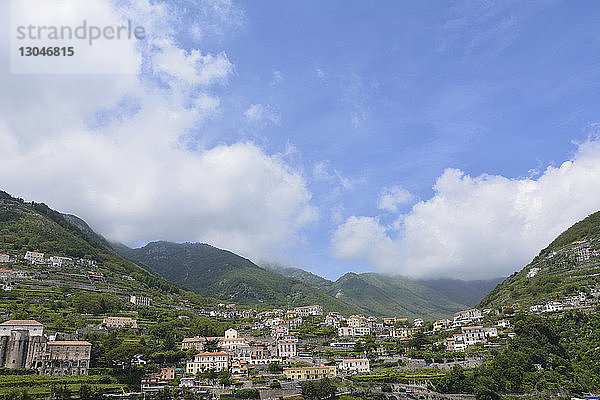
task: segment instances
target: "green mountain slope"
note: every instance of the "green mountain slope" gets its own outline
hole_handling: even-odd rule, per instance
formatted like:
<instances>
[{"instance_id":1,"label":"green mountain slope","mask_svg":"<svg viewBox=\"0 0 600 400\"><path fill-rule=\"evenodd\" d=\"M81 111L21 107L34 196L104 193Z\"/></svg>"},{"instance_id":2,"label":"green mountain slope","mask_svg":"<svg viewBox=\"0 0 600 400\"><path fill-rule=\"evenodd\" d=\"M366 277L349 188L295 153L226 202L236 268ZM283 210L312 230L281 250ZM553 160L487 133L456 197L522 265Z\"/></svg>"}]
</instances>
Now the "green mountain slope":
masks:
<instances>
[{"instance_id":1,"label":"green mountain slope","mask_svg":"<svg viewBox=\"0 0 600 400\"><path fill-rule=\"evenodd\" d=\"M223 299L242 304L287 307L315 304L321 304L326 311L337 311L347 314L358 312L357 309L318 290L299 280L286 277L276 273L263 269L250 261L231 252L219 249L206 244L194 243L185 243L181 244L161 241L150 243L141 248L129 249L122 246L116 248L123 256L142 264L172 282L202 295Z\"/></svg>"},{"instance_id":2,"label":"green mountain slope","mask_svg":"<svg viewBox=\"0 0 600 400\"><path fill-rule=\"evenodd\" d=\"M374 273L365 273L361 274L351 273L346 274L334 282L298 268L288 268L273 264L268 264L264 267L280 274L298 279L360 309L364 312L372 315L401 316L413 318L420 317L428 319L433 319L450 316L456 311L476 305L501 279L479 281L464 281L449 279L423 280L414 280L403 277L382 275Z\"/></svg>"},{"instance_id":3,"label":"green mountain slope","mask_svg":"<svg viewBox=\"0 0 600 400\"><path fill-rule=\"evenodd\" d=\"M43 203L26 202L0 190L0 251L22 256L27 251L35 251L65 257L90 259L97 263L96 267L90 268L81 267L76 271L69 271L58 269L46 272L58 276L56 285L68 286L71 278L82 283L74 286L98 293L112 293L120 295L126 301L131 294L155 296L157 301L172 303L174 294L193 298L196 303L202 303L209 300L182 291L179 287L148 271L115 253L103 237L93 232L83 220L71 215L65 215L53 210ZM105 283L91 283L84 273L102 273ZM19 268L29 268L20 260L14 267ZM35 273L39 273L44 268L37 268ZM25 299L29 292L25 292Z\"/></svg>"},{"instance_id":4,"label":"green mountain slope","mask_svg":"<svg viewBox=\"0 0 600 400\"><path fill-rule=\"evenodd\" d=\"M596 212L583 220L575 224L557 237L548 247L544 249L526 266L520 271L513 274L495 288L481 301L480 306L488 308L514 305L522 307L541 304L551 301L560 301L581 291L588 293L593 289L600 287L600 212Z\"/></svg>"}]
</instances>

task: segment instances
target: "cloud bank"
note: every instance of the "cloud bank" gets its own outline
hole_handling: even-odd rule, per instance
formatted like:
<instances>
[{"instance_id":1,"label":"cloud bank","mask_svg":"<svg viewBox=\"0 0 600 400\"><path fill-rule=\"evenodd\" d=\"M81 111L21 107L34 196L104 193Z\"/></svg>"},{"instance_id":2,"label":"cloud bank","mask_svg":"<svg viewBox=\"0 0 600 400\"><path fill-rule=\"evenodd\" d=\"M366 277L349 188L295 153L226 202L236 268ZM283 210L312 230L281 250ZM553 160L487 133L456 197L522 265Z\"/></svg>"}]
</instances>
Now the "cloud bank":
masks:
<instances>
[{"instance_id":1,"label":"cloud bank","mask_svg":"<svg viewBox=\"0 0 600 400\"><path fill-rule=\"evenodd\" d=\"M251 256L276 254L297 241L300 230L316 219L316 210L311 204L311 195L301 173L289 166L280 154L269 154L252 142L224 144L211 148L199 148L194 138L200 136L204 125L220 112L219 90L227 86L235 68L225 52L211 53L180 47L175 29L186 10L173 10L174 6L159 2L134 1L114 7L108 2L96 2L96 14L108 21L120 21L126 16L145 25L148 35L148 40L104 54L108 61L133 63L139 74L105 75L15 75L4 69L0 70L0 150L0 180L2 189L31 200L42 201L57 209L82 216L97 230L111 239L127 242L161 239L178 241L189 240L203 241ZM93 15L87 15L84 8L76 8L71 16L75 24L85 18L95 21ZM226 10L233 7L228 1L214 1L212 6L221 10L220 15L237 15ZM0 50L5 51L9 44L0 41ZM9 15L4 4L0 15ZM195 32L202 37L211 32ZM34 10L42 14L49 10Z\"/></svg>"},{"instance_id":2,"label":"cloud bank","mask_svg":"<svg viewBox=\"0 0 600 400\"><path fill-rule=\"evenodd\" d=\"M490 278L510 274L527 263L559 234L575 222L600 209L600 139L594 138L577 145L576 155L558 167L549 166L538 178L513 179L495 175L484 175L472 177L457 169L446 169L435 183L433 198L415 203L409 213L397 216L397 220L388 226L375 217L352 216L336 229L331 242L332 253L337 257L348 260L365 259L379 271L416 277L448 277L468 279ZM397 197L386 193L379 199L379 207L392 212L396 203L390 199Z\"/></svg>"}]
</instances>

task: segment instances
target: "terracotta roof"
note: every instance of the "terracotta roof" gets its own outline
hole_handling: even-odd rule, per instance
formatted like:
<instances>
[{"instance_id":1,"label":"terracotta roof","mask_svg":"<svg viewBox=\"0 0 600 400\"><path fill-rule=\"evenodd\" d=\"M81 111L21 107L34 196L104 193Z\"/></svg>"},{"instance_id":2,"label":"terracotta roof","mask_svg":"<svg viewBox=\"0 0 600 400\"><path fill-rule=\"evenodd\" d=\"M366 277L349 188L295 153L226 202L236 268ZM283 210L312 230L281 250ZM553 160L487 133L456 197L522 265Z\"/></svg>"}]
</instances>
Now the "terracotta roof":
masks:
<instances>
[{"instance_id":1,"label":"terracotta roof","mask_svg":"<svg viewBox=\"0 0 600 400\"><path fill-rule=\"evenodd\" d=\"M9 326L24 326L22 325L29 326L42 326L44 325L39 322L34 320L9 320L0 324L0 325Z\"/></svg>"},{"instance_id":2,"label":"terracotta roof","mask_svg":"<svg viewBox=\"0 0 600 400\"><path fill-rule=\"evenodd\" d=\"M225 352L216 352L212 353L208 352L210 353L199 353L195 355L198 356L219 356L223 355L225 356L228 354Z\"/></svg>"},{"instance_id":3,"label":"terracotta roof","mask_svg":"<svg viewBox=\"0 0 600 400\"><path fill-rule=\"evenodd\" d=\"M49 345L62 345L67 346L71 345L76 346L89 346L93 345L89 342L85 341L50 341L46 343Z\"/></svg>"}]
</instances>

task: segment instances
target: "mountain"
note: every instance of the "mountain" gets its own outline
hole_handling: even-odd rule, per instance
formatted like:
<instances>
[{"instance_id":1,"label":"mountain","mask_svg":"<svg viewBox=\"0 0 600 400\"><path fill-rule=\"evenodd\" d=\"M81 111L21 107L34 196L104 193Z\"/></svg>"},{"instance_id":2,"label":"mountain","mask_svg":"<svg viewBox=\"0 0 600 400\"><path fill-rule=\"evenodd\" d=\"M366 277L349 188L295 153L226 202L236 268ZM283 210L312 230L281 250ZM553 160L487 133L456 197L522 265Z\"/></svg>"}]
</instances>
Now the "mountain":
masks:
<instances>
[{"instance_id":1,"label":"mountain","mask_svg":"<svg viewBox=\"0 0 600 400\"><path fill-rule=\"evenodd\" d=\"M176 243L159 241L150 243L141 248L131 249L124 246L115 247L123 256L143 265L172 282L200 294L247 305L259 305L283 307L290 307L314 304L321 304L326 311L338 311L347 315L360 311L355 307L334 298L299 280L291 278L263 269L247 259L228 251L200 243Z\"/></svg>"},{"instance_id":2,"label":"mountain","mask_svg":"<svg viewBox=\"0 0 600 400\"><path fill-rule=\"evenodd\" d=\"M480 303L481 308L499 308L503 306L527 307L533 305L540 305L549 301L563 300L580 292L590 293L592 289L600 287L600 212L596 212L575 224L562 233L544 249L527 265L520 271L513 274L491 291Z\"/></svg>"},{"instance_id":3,"label":"mountain","mask_svg":"<svg viewBox=\"0 0 600 400\"><path fill-rule=\"evenodd\" d=\"M283 267L275 264L265 264L264 267L280 274L298 279L360 309L364 312L373 315L400 316L412 318L420 317L428 319L435 319L449 316L459 310L468 308L476 304L498 283L500 279L481 281L465 281L449 279L425 280L414 280L404 277L384 275L375 273L347 273L334 282L298 268Z\"/></svg>"},{"instance_id":4,"label":"mountain","mask_svg":"<svg viewBox=\"0 0 600 400\"><path fill-rule=\"evenodd\" d=\"M31 279L19 280L8 297L24 299L36 303L43 299L44 295L54 298L64 296L65 305L69 303L72 294L78 294L79 298L84 298L119 304L123 307L128 303L130 295L141 295L151 297L157 308L168 307L187 301L196 304L213 304L214 300L204 298L185 291L161 277L118 255L104 238L96 233L82 220L75 216L55 211L43 203L29 202L13 197L4 191L0 191L0 252L22 257L28 251L41 252L48 256L61 256L73 259L84 259L89 261L65 267L33 266L19 258L7 265L11 268L25 269ZM61 288L60 295L56 293L56 288Z\"/></svg>"}]
</instances>

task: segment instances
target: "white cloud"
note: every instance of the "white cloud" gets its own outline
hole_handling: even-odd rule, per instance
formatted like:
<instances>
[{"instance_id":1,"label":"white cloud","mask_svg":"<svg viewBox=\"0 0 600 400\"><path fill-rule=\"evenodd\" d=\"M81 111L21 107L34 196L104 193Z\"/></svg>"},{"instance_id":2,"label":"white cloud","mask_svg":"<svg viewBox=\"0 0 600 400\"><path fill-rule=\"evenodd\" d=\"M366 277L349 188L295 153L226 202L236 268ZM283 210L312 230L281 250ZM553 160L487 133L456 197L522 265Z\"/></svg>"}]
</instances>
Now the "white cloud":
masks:
<instances>
[{"instance_id":1,"label":"white cloud","mask_svg":"<svg viewBox=\"0 0 600 400\"><path fill-rule=\"evenodd\" d=\"M356 185L366 182L365 181L364 177L352 177L344 176L341 172L334 168L331 168L328 161L320 161L313 166L313 179L317 182L324 182L337 185L340 189L349 190L354 189Z\"/></svg>"},{"instance_id":2,"label":"white cloud","mask_svg":"<svg viewBox=\"0 0 600 400\"><path fill-rule=\"evenodd\" d=\"M384 226L373 218L352 216L339 226L332 239L332 251L336 256L347 259L366 259L380 271L418 277L443 276L470 279L495 277L512 273L527 263L562 231L577 221L600 209L600 140L592 139L579 145L575 156L558 167L547 167L539 178L512 179L495 175L470 176L459 170L447 169L438 179L434 187L435 194L432 198L416 203L408 214L399 216L398 222L390 227Z\"/></svg>"},{"instance_id":3,"label":"white cloud","mask_svg":"<svg viewBox=\"0 0 600 400\"><path fill-rule=\"evenodd\" d=\"M0 180L3 189L24 198L48 203L52 207L81 216L100 232L113 239L129 242L155 239L204 241L252 256L276 255L299 238L301 229L316 219L316 210L311 204L311 195L301 174L285 163L283 155L269 154L250 141L191 151L186 136L219 112L219 88L227 84L234 68L224 52L213 54L194 49L184 50L173 37L179 16L160 2L135 1L112 9L107 1L105 12L121 19L121 12L132 14L147 27L149 38L135 49L142 66L140 75L12 75L0 65L0 149ZM0 39L0 50L7 49L6 39ZM107 54L116 61L124 54ZM215 2L224 8L228 2Z\"/></svg>"},{"instance_id":4,"label":"white cloud","mask_svg":"<svg viewBox=\"0 0 600 400\"><path fill-rule=\"evenodd\" d=\"M243 113L249 122L259 125L263 125L268 122L275 124L278 124L280 121L280 117L278 113L273 110L271 106L267 105L259 104L253 104Z\"/></svg>"},{"instance_id":5,"label":"white cloud","mask_svg":"<svg viewBox=\"0 0 600 400\"><path fill-rule=\"evenodd\" d=\"M414 199L414 197L410 192L403 188L398 186L396 186L389 189L386 189L380 193L378 200L377 206L379 209L391 212L398 212L398 205L400 205L408 203Z\"/></svg>"},{"instance_id":6,"label":"white cloud","mask_svg":"<svg viewBox=\"0 0 600 400\"><path fill-rule=\"evenodd\" d=\"M278 70L274 70L272 75L272 79L270 83L270 86L273 87L277 87L280 83L284 81L284 78L282 72Z\"/></svg>"}]
</instances>

